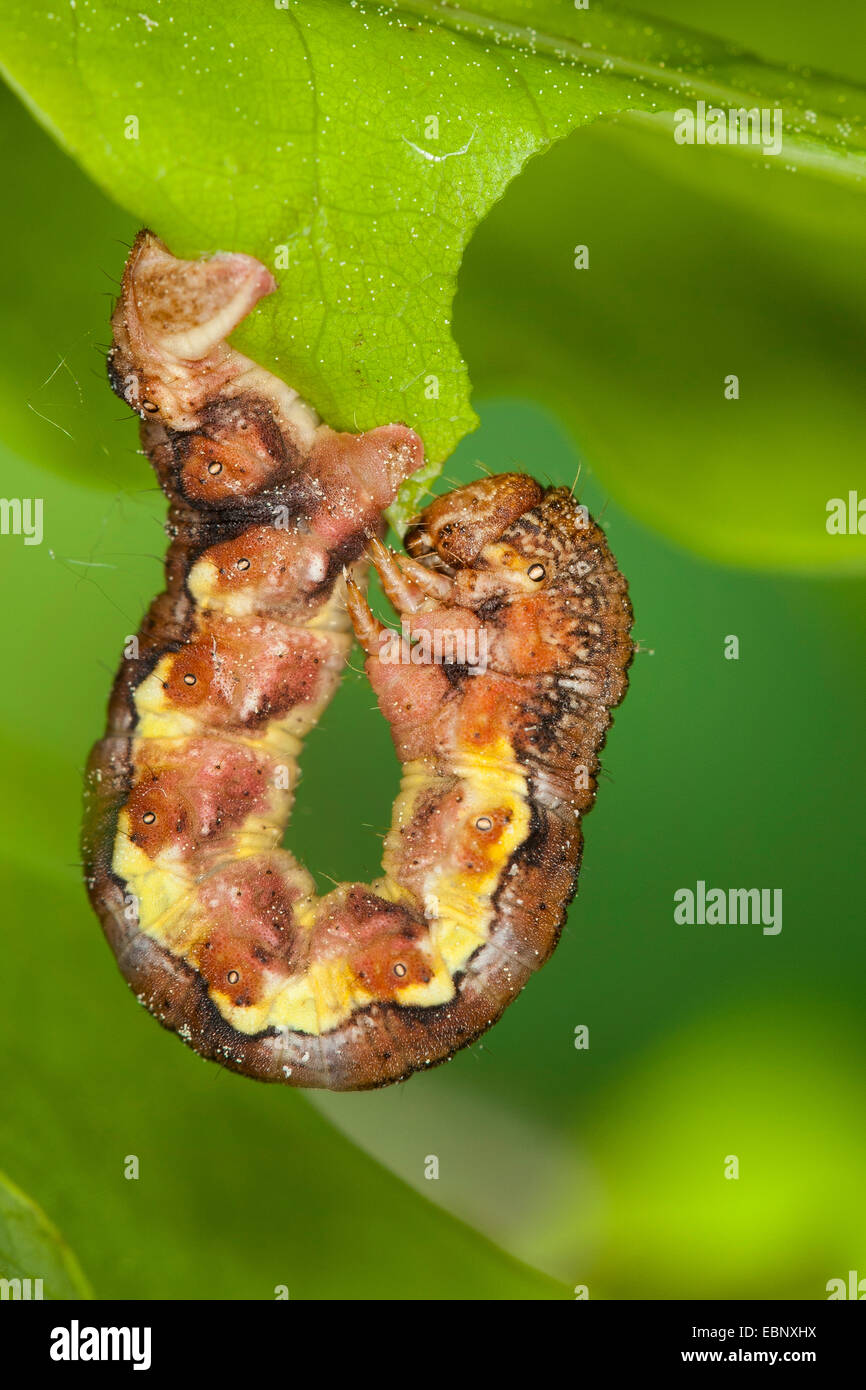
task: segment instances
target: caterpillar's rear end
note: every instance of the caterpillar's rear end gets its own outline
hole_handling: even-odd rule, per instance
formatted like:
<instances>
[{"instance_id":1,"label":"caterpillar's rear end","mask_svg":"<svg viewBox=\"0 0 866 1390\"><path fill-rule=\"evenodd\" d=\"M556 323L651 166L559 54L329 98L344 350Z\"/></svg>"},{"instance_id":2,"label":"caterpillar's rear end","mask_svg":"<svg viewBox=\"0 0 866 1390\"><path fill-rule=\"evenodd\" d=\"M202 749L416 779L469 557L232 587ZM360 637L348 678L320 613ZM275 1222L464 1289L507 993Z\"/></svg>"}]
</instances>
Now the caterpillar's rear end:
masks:
<instances>
[{"instance_id":1,"label":"caterpillar's rear end","mask_svg":"<svg viewBox=\"0 0 866 1390\"><path fill-rule=\"evenodd\" d=\"M581 819L594 801L599 750L627 682L632 617L626 587L600 531L569 493L512 473L459 489L429 506L406 537L407 555L396 556L382 546L383 512L424 457L417 435L397 424L356 436L330 431L286 384L228 347L225 336L274 284L265 268L245 255L181 262L146 231L132 249L113 321L112 386L142 416L142 441L170 502L166 589L154 602L114 684L106 735L90 756L84 841L88 889L121 969L142 1003L198 1052L248 1076L349 1090L386 1084L446 1058L486 1030L553 950L576 883L582 845ZM292 806L299 748L337 688L353 629L367 653L367 672L392 731L404 773L378 881L343 885L319 899L308 873L281 844ZM362 595L369 558L402 620L399 635L375 621Z\"/></svg>"}]
</instances>

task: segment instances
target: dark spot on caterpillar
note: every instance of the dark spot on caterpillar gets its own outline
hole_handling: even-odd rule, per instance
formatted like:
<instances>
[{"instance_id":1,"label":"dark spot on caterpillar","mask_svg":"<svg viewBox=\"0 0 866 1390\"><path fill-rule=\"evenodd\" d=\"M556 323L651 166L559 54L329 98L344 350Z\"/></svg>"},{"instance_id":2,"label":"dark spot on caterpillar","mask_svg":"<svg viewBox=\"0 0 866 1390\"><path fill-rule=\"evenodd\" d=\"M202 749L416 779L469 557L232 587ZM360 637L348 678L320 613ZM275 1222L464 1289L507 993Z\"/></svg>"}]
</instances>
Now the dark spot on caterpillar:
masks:
<instances>
[{"instance_id":1,"label":"dark spot on caterpillar","mask_svg":"<svg viewBox=\"0 0 866 1390\"><path fill-rule=\"evenodd\" d=\"M443 671L448 681L453 687L458 688L470 677L470 673L473 669L466 663L460 663L456 662L443 662L440 669Z\"/></svg>"},{"instance_id":2,"label":"dark spot on caterpillar","mask_svg":"<svg viewBox=\"0 0 866 1390\"><path fill-rule=\"evenodd\" d=\"M142 423L142 443L171 502L165 591L151 607L140 632L141 659L124 663L113 694L108 734L90 762L104 776L84 841L87 887L128 980L157 1015L202 1054L254 1077L344 1089L380 1086L443 1060L492 1024L554 947L580 862L581 832L572 808L588 809L594 792L573 793L575 761L595 770L613 707L622 697L631 652L627 590L598 528L586 523L570 494L519 474L498 475L435 499L407 532L406 549L429 566L401 577L421 587L433 632L487 626L494 653L485 671L451 660L402 667L381 662L359 588L335 589L345 566L354 574L402 480L424 463L417 437L396 424L355 437L328 429L290 392L216 338L274 286L268 271L247 256L222 255L209 261L178 262L151 233L141 233L130 256L113 322L111 384L150 383L161 418ZM279 844L291 798L297 749L333 694L347 647L344 596L368 658L367 669L407 774L376 885L342 885L318 899L307 874ZM150 865L165 850L185 893L166 915ZM199 360L177 359L171 348L192 327L209 349ZM259 1009L272 1026L250 1033L233 1026L236 1009ZM136 830L133 857L117 825L121 812ZM126 919L118 904L128 896L144 906ZM160 662L161 696L143 682Z\"/></svg>"},{"instance_id":3,"label":"dark spot on caterpillar","mask_svg":"<svg viewBox=\"0 0 866 1390\"><path fill-rule=\"evenodd\" d=\"M485 626L493 623L498 615L505 605L506 601L504 595L498 594L494 594L483 601L477 610L479 617Z\"/></svg>"}]
</instances>

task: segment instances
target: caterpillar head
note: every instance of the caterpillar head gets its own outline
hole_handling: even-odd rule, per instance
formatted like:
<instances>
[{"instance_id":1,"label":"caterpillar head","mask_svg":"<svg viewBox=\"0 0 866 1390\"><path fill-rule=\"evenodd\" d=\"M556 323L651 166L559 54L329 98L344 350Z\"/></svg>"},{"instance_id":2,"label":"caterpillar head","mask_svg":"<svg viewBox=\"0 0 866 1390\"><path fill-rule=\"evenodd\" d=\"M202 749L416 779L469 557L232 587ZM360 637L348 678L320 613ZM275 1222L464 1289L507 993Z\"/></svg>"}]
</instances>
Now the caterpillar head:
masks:
<instances>
[{"instance_id":1,"label":"caterpillar head","mask_svg":"<svg viewBox=\"0 0 866 1390\"><path fill-rule=\"evenodd\" d=\"M454 601L474 607L492 597L517 598L535 594L551 585L572 558L584 510L577 505L566 488L542 488L534 479L522 474L502 474L457 489L431 503L405 537L405 547L411 556L454 576Z\"/></svg>"},{"instance_id":2,"label":"caterpillar head","mask_svg":"<svg viewBox=\"0 0 866 1390\"><path fill-rule=\"evenodd\" d=\"M503 534L518 518L537 504L543 496L543 489L531 477L507 472L458 488L430 504L404 537L407 553L418 559L423 559L434 567L452 571L474 564L486 546L499 540Z\"/></svg>"}]
</instances>

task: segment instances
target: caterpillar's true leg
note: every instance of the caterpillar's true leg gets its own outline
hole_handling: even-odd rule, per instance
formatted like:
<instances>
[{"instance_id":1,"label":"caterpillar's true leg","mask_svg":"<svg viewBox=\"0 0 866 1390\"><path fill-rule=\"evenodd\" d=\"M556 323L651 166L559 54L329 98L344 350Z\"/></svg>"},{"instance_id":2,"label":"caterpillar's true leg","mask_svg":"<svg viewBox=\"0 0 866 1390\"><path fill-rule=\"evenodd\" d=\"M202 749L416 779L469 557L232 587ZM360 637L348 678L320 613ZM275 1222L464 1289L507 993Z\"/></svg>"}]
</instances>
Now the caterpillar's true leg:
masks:
<instances>
[{"instance_id":1,"label":"caterpillar's true leg","mask_svg":"<svg viewBox=\"0 0 866 1390\"><path fill-rule=\"evenodd\" d=\"M385 627L373 614L361 590L345 569L344 576L346 587L346 606L357 640L366 653L373 654L378 651L380 644L380 634L386 631Z\"/></svg>"},{"instance_id":2,"label":"caterpillar's true leg","mask_svg":"<svg viewBox=\"0 0 866 1390\"><path fill-rule=\"evenodd\" d=\"M408 555L398 554L393 557L403 575L408 576L425 595L445 603L451 601L453 593L453 581L445 575L429 569Z\"/></svg>"},{"instance_id":3,"label":"caterpillar's true leg","mask_svg":"<svg viewBox=\"0 0 866 1390\"><path fill-rule=\"evenodd\" d=\"M358 642L367 654L365 670L382 712L390 723L398 755L405 761L418 755L430 728L450 691L449 681L441 665L433 663L415 664L411 658L411 645L403 634L389 629L375 618L357 584L346 572L346 605Z\"/></svg>"},{"instance_id":4,"label":"caterpillar's true leg","mask_svg":"<svg viewBox=\"0 0 866 1390\"><path fill-rule=\"evenodd\" d=\"M369 555L376 570L385 593L395 610L400 614L413 614L422 609L430 609L432 599L433 605L449 600L452 590L452 582L444 576L436 575L432 576L419 564L410 572L405 563L405 557L391 550L376 539L370 543Z\"/></svg>"},{"instance_id":5,"label":"caterpillar's true leg","mask_svg":"<svg viewBox=\"0 0 866 1390\"><path fill-rule=\"evenodd\" d=\"M416 613L428 597L417 584L404 576L397 562L397 557L377 538L372 538L369 547L369 553L385 594L397 614Z\"/></svg>"}]
</instances>

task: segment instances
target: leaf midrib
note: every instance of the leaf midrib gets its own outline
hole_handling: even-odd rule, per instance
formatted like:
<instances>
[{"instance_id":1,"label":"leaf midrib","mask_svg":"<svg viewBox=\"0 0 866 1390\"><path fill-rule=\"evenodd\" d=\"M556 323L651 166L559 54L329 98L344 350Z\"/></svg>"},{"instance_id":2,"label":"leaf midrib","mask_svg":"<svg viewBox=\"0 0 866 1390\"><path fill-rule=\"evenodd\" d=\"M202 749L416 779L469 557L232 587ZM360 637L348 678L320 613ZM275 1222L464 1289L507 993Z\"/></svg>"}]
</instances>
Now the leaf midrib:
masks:
<instances>
[{"instance_id":1,"label":"leaf midrib","mask_svg":"<svg viewBox=\"0 0 866 1390\"><path fill-rule=\"evenodd\" d=\"M644 62L575 40L450 4L445 0L395 0L388 8L479 41L496 43L497 39L532 56L541 56L596 72L606 71L616 77L645 82L659 91L676 92L691 98L706 99L725 106L739 105L745 97L763 95L756 87L737 86L699 74L684 64L670 67L660 62ZM630 10L621 17L631 20L643 19L661 33L683 36L702 44L717 43L724 56L733 61L754 64L757 70L773 71L814 85L832 84L866 98L866 86L822 72L807 72L793 65L777 66L750 50L695 29L665 21L662 28L654 17ZM837 132L835 118L820 113L803 140L802 132L788 132L796 144L809 143L809 137L816 136L859 165L858 155Z\"/></svg>"}]
</instances>

